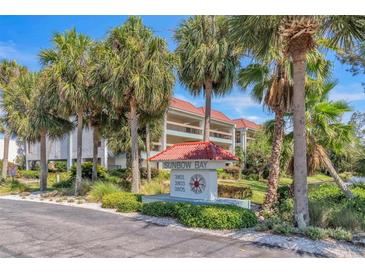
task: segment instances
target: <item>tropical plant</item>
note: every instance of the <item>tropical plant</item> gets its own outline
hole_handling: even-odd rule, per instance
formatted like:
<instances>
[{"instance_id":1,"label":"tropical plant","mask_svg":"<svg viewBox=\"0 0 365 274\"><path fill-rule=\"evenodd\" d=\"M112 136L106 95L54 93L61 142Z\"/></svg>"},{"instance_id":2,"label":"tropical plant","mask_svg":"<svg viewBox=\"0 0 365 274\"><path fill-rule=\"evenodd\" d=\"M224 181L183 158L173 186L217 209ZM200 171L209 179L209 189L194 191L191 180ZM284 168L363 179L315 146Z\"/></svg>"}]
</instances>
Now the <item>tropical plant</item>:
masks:
<instances>
[{"instance_id":1,"label":"tropical plant","mask_svg":"<svg viewBox=\"0 0 365 274\"><path fill-rule=\"evenodd\" d=\"M0 89L2 92L6 91L9 85L14 81L23 73L26 71L26 68L18 64L14 61L6 60L2 60L0 64ZM9 147L10 135L9 131L5 125L3 119L1 118L0 128L0 132L4 133L4 144L2 164L2 171L1 175L2 179L6 179L7 176L8 164Z\"/></svg>"},{"instance_id":2,"label":"tropical plant","mask_svg":"<svg viewBox=\"0 0 365 274\"><path fill-rule=\"evenodd\" d=\"M309 174L313 174L313 172L321 167L325 168L331 175L344 194L350 199L354 196L341 179L331 161L329 155L330 152L340 155L347 151L353 142L355 135L352 125L341 122L341 117L347 112L351 111L350 105L343 101L329 101L329 94L336 84L334 81L324 83L320 89L315 85L314 89L307 88L306 111L306 131L308 148L307 149L307 161Z\"/></svg>"},{"instance_id":3,"label":"tropical plant","mask_svg":"<svg viewBox=\"0 0 365 274\"><path fill-rule=\"evenodd\" d=\"M176 54L178 59L178 75L182 84L187 87L194 96L199 96L202 92L205 96L205 103L204 136L204 141L209 141L210 135L211 103L212 95L222 96L228 93L232 88L235 76L235 71L239 63L239 50L235 43L228 42L228 26L227 22L223 16L192 16L182 22L175 34L175 38L177 42Z\"/></svg>"},{"instance_id":4,"label":"tropical plant","mask_svg":"<svg viewBox=\"0 0 365 274\"><path fill-rule=\"evenodd\" d=\"M77 115L77 172L75 184L75 194L78 194L78 189L81 182L82 136L84 114L88 105L90 97L90 92L88 75L89 57L90 49L92 42L89 37L82 34L78 34L75 29L62 33L56 33L53 37L53 44L54 48L41 51L40 56L42 63L48 67L53 80L57 83L59 97L65 111L71 116Z\"/></svg>"},{"instance_id":5,"label":"tropical plant","mask_svg":"<svg viewBox=\"0 0 365 274\"><path fill-rule=\"evenodd\" d=\"M47 73L43 71L40 73L24 73L5 90L3 98L4 107L6 110L5 120L8 127L14 134L28 142L40 141L40 190L45 191L47 187L48 164L46 150L47 137L54 138L59 138L72 129L73 125L70 121L60 116L57 108L58 104L58 97L50 80Z\"/></svg>"},{"instance_id":6,"label":"tropical plant","mask_svg":"<svg viewBox=\"0 0 365 274\"><path fill-rule=\"evenodd\" d=\"M105 43L99 42L100 43L95 43L91 49L90 60L90 64L88 68L89 76L88 74L89 82L90 96L87 107L86 112L86 117L90 127L92 127L93 131L93 158L92 181L97 181L98 150L99 144L103 130L109 118L108 106L108 102L106 97L102 93L102 88L106 80L101 70L100 64L104 62L107 57Z\"/></svg>"},{"instance_id":7,"label":"tropical plant","mask_svg":"<svg viewBox=\"0 0 365 274\"><path fill-rule=\"evenodd\" d=\"M127 116L130 129L131 143L132 175L132 192L139 192L140 184L139 163L138 140L139 116L141 111L153 115L156 111L158 113L167 108L174 81L173 68L173 55L168 51L166 41L153 35L153 33L150 29L143 25L141 18L137 17L130 17L122 26L114 28L110 33L106 41L107 46L110 50L109 54L110 58L104 65L104 71L108 80L103 89L103 95L111 99L110 101L117 114L121 109L127 111Z\"/></svg>"},{"instance_id":8,"label":"tropical plant","mask_svg":"<svg viewBox=\"0 0 365 274\"><path fill-rule=\"evenodd\" d=\"M273 126L273 132L271 140L272 144L268 182L268 191L266 195L264 205L265 209L271 209L273 205L277 202L277 190L280 171L280 159L283 142L284 126L284 115L292 111L293 82L292 75L292 65L290 61L283 56L280 48L276 53L273 49L265 58L266 60L248 65L247 67L241 69L238 74L238 84L245 90L250 86L252 86L251 96L260 103L262 102L266 108L275 113L275 118ZM307 82L314 80L310 77L317 79L322 79L328 76L330 65L318 51L313 51L308 53L306 58L307 64Z\"/></svg>"},{"instance_id":9,"label":"tropical plant","mask_svg":"<svg viewBox=\"0 0 365 274\"><path fill-rule=\"evenodd\" d=\"M239 42L251 53L255 56L264 56L268 54L272 48L277 48L282 47L284 56L291 59L293 63L293 98L294 142L294 182L295 204L295 220L300 228L304 227L309 224L307 177L306 150L305 107L305 88L306 54L318 46L318 39L326 38L328 46L333 47L341 46L348 48L352 46L355 40L364 40L365 36L365 16L231 16L229 20L231 37L233 42Z\"/></svg>"}]
</instances>

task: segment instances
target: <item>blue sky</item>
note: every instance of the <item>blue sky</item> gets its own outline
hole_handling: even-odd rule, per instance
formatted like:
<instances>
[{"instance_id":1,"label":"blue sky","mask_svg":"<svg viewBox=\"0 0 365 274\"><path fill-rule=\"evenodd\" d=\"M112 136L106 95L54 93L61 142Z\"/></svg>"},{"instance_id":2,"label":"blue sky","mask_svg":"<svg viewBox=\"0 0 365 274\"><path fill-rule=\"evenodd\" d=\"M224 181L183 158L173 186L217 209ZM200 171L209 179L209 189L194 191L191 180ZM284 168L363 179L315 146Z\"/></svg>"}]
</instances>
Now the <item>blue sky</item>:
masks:
<instances>
[{"instance_id":1,"label":"blue sky","mask_svg":"<svg viewBox=\"0 0 365 274\"><path fill-rule=\"evenodd\" d=\"M38 58L38 52L42 49L51 47L51 39L53 33L68 30L74 27L80 32L87 34L95 40L99 40L104 38L109 30L125 21L127 16L0 16L0 59L6 58L15 60L33 70L38 70L40 66ZM345 70L349 67L337 61L335 56L329 52L326 57L334 63L333 78L338 80L338 84L331 94L331 99L336 100L345 100L349 102L354 110L365 111L365 94L360 82L365 82L365 75L354 76ZM262 106L251 100L249 95L249 91L244 92L235 86L230 94L222 98L213 98L213 105L214 108L223 112L231 118L236 118L243 117L259 123L271 118L271 114L264 110ZM156 35L162 36L167 40L170 50L174 50L175 46L173 39L173 32L184 18L183 16L143 16L143 20L146 25L153 29ZM174 90L174 96L191 102L198 106L204 105L204 99L201 97L192 97L189 92L180 85L177 80ZM352 113L348 113L343 120L348 120Z\"/></svg>"}]
</instances>

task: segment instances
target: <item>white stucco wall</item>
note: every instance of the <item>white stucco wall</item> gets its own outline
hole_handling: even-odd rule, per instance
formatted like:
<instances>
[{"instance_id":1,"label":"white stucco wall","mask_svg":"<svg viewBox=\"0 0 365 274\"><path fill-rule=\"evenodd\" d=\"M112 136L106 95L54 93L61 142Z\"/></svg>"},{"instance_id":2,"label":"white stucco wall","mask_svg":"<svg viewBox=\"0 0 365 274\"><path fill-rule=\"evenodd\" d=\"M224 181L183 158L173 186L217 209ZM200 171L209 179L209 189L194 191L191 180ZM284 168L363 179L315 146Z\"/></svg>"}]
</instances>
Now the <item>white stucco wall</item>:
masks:
<instances>
[{"instance_id":1,"label":"white stucco wall","mask_svg":"<svg viewBox=\"0 0 365 274\"><path fill-rule=\"evenodd\" d=\"M16 140L10 140L9 145L9 161L11 162L15 162L16 157L18 154L19 150L21 150L21 148L17 145ZM4 144L4 140L2 137L0 140L0 159L3 159Z\"/></svg>"}]
</instances>

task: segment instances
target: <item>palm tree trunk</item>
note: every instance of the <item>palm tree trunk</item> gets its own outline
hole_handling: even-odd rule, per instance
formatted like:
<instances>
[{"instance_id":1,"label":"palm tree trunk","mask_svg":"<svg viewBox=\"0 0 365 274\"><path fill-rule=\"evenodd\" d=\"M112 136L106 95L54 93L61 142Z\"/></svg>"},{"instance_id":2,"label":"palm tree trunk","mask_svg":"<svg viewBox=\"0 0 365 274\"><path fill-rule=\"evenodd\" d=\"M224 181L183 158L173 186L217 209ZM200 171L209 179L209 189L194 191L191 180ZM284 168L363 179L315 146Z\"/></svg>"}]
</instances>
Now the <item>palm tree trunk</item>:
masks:
<instances>
[{"instance_id":1,"label":"palm tree trunk","mask_svg":"<svg viewBox=\"0 0 365 274\"><path fill-rule=\"evenodd\" d=\"M2 175L2 179L6 179L7 175L8 165L9 145L10 139L10 135L7 129L5 127L4 134L4 149L3 158Z\"/></svg>"},{"instance_id":2,"label":"palm tree trunk","mask_svg":"<svg viewBox=\"0 0 365 274\"><path fill-rule=\"evenodd\" d=\"M204 87L205 91L205 114L203 140L205 142L209 141L210 137L210 131L211 111L211 107L212 87L212 82L211 80L207 80L205 83Z\"/></svg>"},{"instance_id":3,"label":"palm tree trunk","mask_svg":"<svg viewBox=\"0 0 365 274\"><path fill-rule=\"evenodd\" d=\"M138 146L138 122L137 107L136 102L134 98L133 97L130 101L130 115L129 119L131 132L131 148L132 170L132 191L133 193L137 193L139 192L140 180L139 161Z\"/></svg>"},{"instance_id":4,"label":"palm tree trunk","mask_svg":"<svg viewBox=\"0 0 365 274\"><path fill-rule=\"evenodd\" d=\"M283 139L283 122L284 111L276 111L275 116L275 122L273 139L269 173L268 184L268 191L266 195L264 204L264 208L271 209L273 205L277 202L277 193L278 183L280 172L280 161L281 151Z\"/></svg>"},{"instance_id":5,"label":"palm tree trunk","mask_svg":"<svg viewBox=\"0 0 365 274\"><path fill-rule=\"evenodd\" d=\"M48 166L46 148L46 133L44 132L42 132L40 136L40 191L43 192L47 190L47 184L48 170Z\"/></svg>"},{"instance_id":6,"label":"palm tree trunk","mask_svg":"<svg viewBox=\"0 0 365 274\"><path fill-rule=\"evenodd\" d=\"M354 196L350 190L347 187L338 174L333 165L331 161L327 155L322 155L325 157L322 157L322 161L328 171L331 175L331 176L335 181L336 183L347 198L351 199L355 197Z\"/></svg>"},{"instance_id":7,"label":"palm tree trunk","mask_svg":"<svg viewBox=\"0 0 365 274\"><path fill-rule=\"evenodd\" d=\"M79 188L81 184L82 178L82 169L81 165L82 155L82 145L83 117L83 111L80 111L77 115L78 122L77 123L77 153L76 172L75 191L75 195L78 195Z\"/></svg>"},{"instance_id":8,"label":"palm tree trunk","mask_svg":"<svg viewBox=\"0 0 365 274\"><path fill-rule=\"evenodd\" d=\"M93 158L92 175L92 181L96 181L97 179L97 171L98 157L98 153L99 135L99 128L96 126L94 126L93 131Z\"/></svg>"},{"instance_id":9,"label":"palm tree trunk","mask_svg":"<svg viewBox=\"0 0 365 274\"><path fill-rule=\"evenodd\" d=\"M150 157L150 130L149 123L147 123L146 126L146 144L147 168L147 180L149 184L151 181L151 167L149 159Z\"/></svg>"},{"instance_id":10,"label":"palm tree trunk","mask_svg":"<svg viewBox=\"0 0 365 274\"><path fill-rule=\"evenodd\" d=\"M293 99L294 133L294 180L295 214L295 220L299 228L305 228L309 223L308 197L307 182L307 162L306 155L307 147L306 143L305 104L305 71L306 65L305 58L306 56L305 51L298 51L292 55L293 59L293 74L294 86Z\"/></svg>"}]
</instances>

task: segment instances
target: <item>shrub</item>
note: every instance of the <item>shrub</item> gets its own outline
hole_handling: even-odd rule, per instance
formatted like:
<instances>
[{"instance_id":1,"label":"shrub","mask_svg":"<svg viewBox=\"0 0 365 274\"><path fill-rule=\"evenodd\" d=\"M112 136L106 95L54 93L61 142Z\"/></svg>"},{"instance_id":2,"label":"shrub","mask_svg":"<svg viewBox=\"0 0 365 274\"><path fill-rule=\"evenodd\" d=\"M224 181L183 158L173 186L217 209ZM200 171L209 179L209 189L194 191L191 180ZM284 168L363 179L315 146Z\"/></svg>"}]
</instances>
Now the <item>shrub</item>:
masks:
<instances>
[{"instance_id":1,"label":"shrub","mask_svg":"<svg viewBox=\"0 0 365 274\"><path fill-rule=\"evenodd\" d=\"M22 178L31 179L39 179L39 171L35 170L18 170L18 176Z\"/></svg>"},{"instance_id":2,"label":"shrub","mask_svg":"<svg viewBox=\"0 0 365 274\"><path fill-rule=\"evenodd\" d=\"M312 191L309 192L309 198L313 200L316 200L324 202L329 203L335 204L340 202L345 199L344 195L338 187L334 185L324 184L323 184L318 187Z\"/></svg>"},{"instance_id":3,"label":"shrub","mask_svg":"<svg viewBox=\"0 0 365 274\"><path fill-rule=\"evenodd\" d=\"M7 179L0 184L0 193L5 193L16 192L21 193L19 192L24 192L29 190L28 186L22 183L17 180L9 179Z\"/></svg>"},{"instance_id":4,"label":"shrub","mask_svg":"<svg viewBox=\"0 0 365 274\"><path fill-rule=\"evenodd\" d=\"M271 217L266 219L262 222L258 224L255 228L256 230L261 231L265 231L272 230L274 226L281 223L282 221L279 217L275 216Z\"/></svg>"},{"instance_id":5,"label":"shrub","mask_svg":"<svg viewBox=\"0 0 365 274\"><path fill-rule=\"evenodd\" d=\"M57 161L56 160L55 165L56 172L66 172L67 170L67 161Z\"/></svg>"},{"instance_id":6,"label":"shrub","mask_svg":"<svg viewBox=\"0 0 365 274\"><path fill-rule=\"evenodd\" d=\"M314 226L324 228L328 227L329 218L332 210L332 208L323 203L324 202L314 200L310 200L309 203L310 225Z\"/></svg>"},{"instance_id":7,"label":"shrub","mask_svg":"<svg viewBox=\"0 0 365 274\"><path fill-rule=\"evenodd\" d=\"M238 179L239 175L239 174L241 170L239 167L235 166L230 166L225 168L225 172L233 177L233 178Z\"/></svg>"},{"instance_id":8,"label":"shrub","mask_svg":"<svg viewBox=\"0 0 365 274\"><path fill-rule=\"evenodd\" d=\"M294 218L294 200L291 198L287 198L289 199L284 200L279 204L278 208L278 212L282 220L289 222L292 222Z\"/></svg>"},{"instance_id":9,"label":"shrub","mask_svg":"<svg viewBox=\"0 0 365 274\"><path fill-rule=\"evenodd\" d=\"M284 200L286 200L290 198L293 198L293 194L292 192L291 185L282 185L284 186L279 186L277 190L278 201L279 203Z\"/></svg>"},{"instance_id":10,"label":"shrub","mask_svg":"<svg viewBox=\"0 0 365 274\"><path fill-rule=\"evenodd\" d=\"M60 181L53 184L53 187L56 188L63 188L61 189L67 188L71 188L73 185L73 180L69 178L69 179L64 180L60 180Z\"/></svg>"},{"instance_id":11,"label":"shrub","mask_svg":"<svg viewBox=\"0 0 365 274\"><path fill-rule=\"evenodd\" d=\"M239 186L227 184L219 184L218 187L218 196L221 197L239 199L243 199L252 197L252 191L250 187L246 186Z\"/></svg>"},{"instance_id":12,"label":"shrub","mask_svg":"<svg viewBox=\"0 0 365 274\"><path fill-rule=\"evenodd\" d=\"M89 193L89 198L93 201L101 201L103 197L104 196L112 193L119 192L121 189L117 186L111 183L100 182L101 181L94 183L95 184L91 187L91 191Z\"/></svg>"},{"instance_id":13,"label":"shrub","mask_svg":"<svg viewBox=\"0 0 365 274\"><path fill-rule=\"evenodd\" d=\"M352 241L352 233L343 229L339 228L335 228L337 229L327 229L326 231L328 236L336 240Z\"/></svg>"},{"instance_id":14,"label":"shrub","mask_svg":"<svg viewBox=\"0 0 365 274\"><path fill-rule=\"evenodd\" d=\"M160 202L151 202L153 203L149 203L143 204L141 212L146 215L158 217L177 217L177 209L178 205L174 203Z\"/></svg>"},{"instance_id":15,"label":"shrub","mask_svg":"<svg viewBox=\"0 0 365 274\"><path fill-rule=\"evenodd\" d=\"M285 222L282 223L274 224L272 230L274 233L286 235L292 234L296 232L297 230L291 225Z\"/></svg>"},{"instance_id":16,"label":"shrub","mask_svg":"<svg viewBox=\"0 0 365 274\"><path fill-rule=\"evenodd\" d=\"M249 210L241 208L235 206L223 205L207 206L209 205L196 205L186 204L178 208L178 220L183 224L189 227L199 227L211 229L235 229L251 227L255 226L257 222L257 219L255 214Z\"/></svg>"},{"instance_id":17,"label":"shrub","mask_svg":"<svg viewBox=\"0 0 365 274\"><path fill-rule=\"evenodd\" d=\"M245 175L245 179L253 181L258 181L260 179L258 174L250 174L252 173Z\"/></svg>"},{"instance_id":18,"label":"shrub","mask_svg":"<svg viewBox=\"0 0 365 274\"><path fill-rule=\"evenodd\" d=\"M249 210L229 205L196 205L183 203L155 202L153 203L143 204L141 212L147 215L163 217L176 217L179 222L189 227L198 227L212 229L234 229L251 227L256 225L257 221L256 215Z\"/></svg>"},{"instance_id":19,"label":"shrub","mask_svg":"<svg viewBox=\"0 0 365 274\"><path fill-rule=\"evenodd\" d=\"M147 168L142 167L141 169L140 167L140 172L142 180L143 179L147 179ZM151 178L157 178L155 177L159 176L159 169L153 168L151 168Z\"/></svg>"},{"instance_id":20,"label":"shrub","mask_svg":"<svg viewBox=\"0 0 365 274\"><path fill-rule=\"evenodd\" d=\"M330 227L337 228L341 228L353 231L357 231L361 230L362 224L361 218L359 216L352 208L345 207L341 207L341 208L333 210L329 218L328 222L328 226Z\"/></svg>"},{"instance_id":21,"label":"shrub","mask_svg":"<svg viewBox=\"0 0 365 274\"><path fill-rule=\"evenodd\" d=\"M139 201L140 197L131 193L123 192L116 192L104 196L102 199L102 207L105 208L115 208L120 212L135 212L140 210L142 206L141 202Z\"/></svg>"},{"instance_id":22,"label":"shrub","mask_svg":"<svg viewBox=\"0 0 365 274\"><path fill-rule=\"evenodd\" d=\"M152 181L149 183L143 183L141 186L141 193L145 194L146 195L155 195L167 193L169 192L169 185L162 181Z\"/></svg>"},{"instance_id":23,"label":"shrub","mask_svg":"<svg viewBox=\"0 0 365 274\"><path fill-rule=\"evenodd\" d=\"M81 164L82 170L82 178L85 179L92 179L92 169L93 163L91 162L85 162ZM97 165L97 173L98 179L103 179L107 176L107 172L105 168L99 165ZM76 167L74 164L71 168L71 177L74 178L76 177Z\"/></svg>"},{"instance_id":24,"label":"shrub","mask_svg":"<svg viewBox=\"0 0 365 274\"><path fill-rule=\"evenodd\" d=\"M81 184L80 184L78 192L79 192L79 195L83 196L87 194L89 191L90 193L91 187L92 189L93 182L89 180L82 180Z\"/></svg>"},{"instance_id":25,"label":"shrub","mask_svg":"<svg viewBox=\"0 0 365 274\"><path fill-rule=\"evenodd\" d=\"M316 227L308 226L308 227L303 230L305 231L303 231L306 236L314 240L319 240L323 239L327 237L327 234L325 229Z\"/></svg>"}]
</instances>

